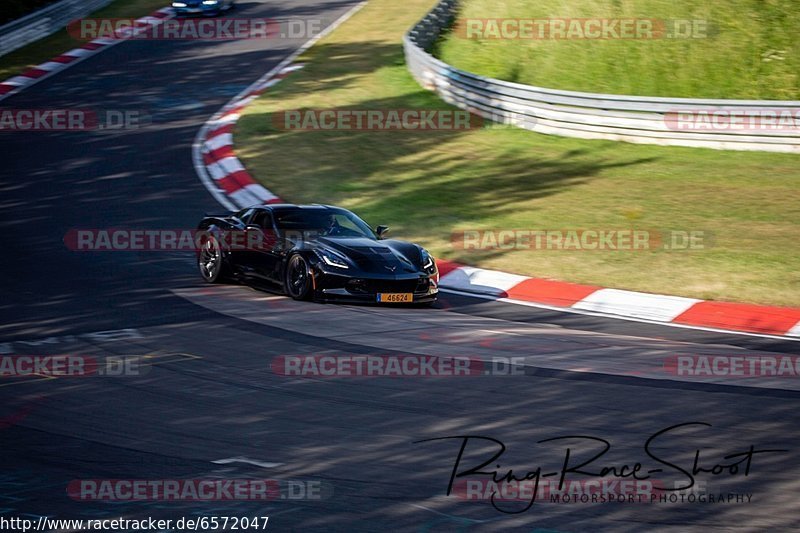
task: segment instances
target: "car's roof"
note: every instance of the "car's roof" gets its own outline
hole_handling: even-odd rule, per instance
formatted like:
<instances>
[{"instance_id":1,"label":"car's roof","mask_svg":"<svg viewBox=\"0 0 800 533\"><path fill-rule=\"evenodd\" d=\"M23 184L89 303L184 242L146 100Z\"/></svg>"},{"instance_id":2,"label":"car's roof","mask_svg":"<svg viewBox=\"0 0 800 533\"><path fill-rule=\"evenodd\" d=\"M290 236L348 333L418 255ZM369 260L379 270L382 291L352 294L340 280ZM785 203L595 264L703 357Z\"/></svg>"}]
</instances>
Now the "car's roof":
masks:
<instances>
[{"instance_id":1,"label":"car's roof","mask_svg":"<svg viewBox=\"0 0 800 533\"><path fill-rule=\"evenodd\" d=\"M330 205L314 204L309 205L287 204L271 204L267 205L261 205L251 206L253 208L277 211L303 210L316 211L339 210L345 210L342 208Z\"/></svg>"}]
</instances>

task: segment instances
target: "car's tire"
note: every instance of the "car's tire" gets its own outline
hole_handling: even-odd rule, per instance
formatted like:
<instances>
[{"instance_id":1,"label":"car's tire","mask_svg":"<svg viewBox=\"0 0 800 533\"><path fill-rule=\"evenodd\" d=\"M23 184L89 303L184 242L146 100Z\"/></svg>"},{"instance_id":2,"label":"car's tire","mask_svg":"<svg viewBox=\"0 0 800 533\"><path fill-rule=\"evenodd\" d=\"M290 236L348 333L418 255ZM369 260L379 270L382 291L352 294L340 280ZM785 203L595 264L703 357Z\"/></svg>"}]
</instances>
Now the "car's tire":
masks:
<instances>
[{"instance_id":1,"label":"car's tire","mask_svg":"<svg viewBox=\"0 0 800 533\"><path fill-rule=\"evenodd\" d=\"M284 277L284 290L287 295L296 300L308 300L312 298L313 294L313 282L311 278L312 274L306 260L300 254L295 254L288 258L285 270Z\"/></svg>"},{"instance_id":2,"label":"car's tire","mask_svg":"<svg viewBox=\"0 0 800 533\"><path fill-rule=\"evenodd\" d=\"M228 280L228 268L223 256L222 250L218 240L213 236L209 236L203 245L197 256L198 260L198 267L204 280L209 283L222 283Z\"/></svg>"}]
</instances>

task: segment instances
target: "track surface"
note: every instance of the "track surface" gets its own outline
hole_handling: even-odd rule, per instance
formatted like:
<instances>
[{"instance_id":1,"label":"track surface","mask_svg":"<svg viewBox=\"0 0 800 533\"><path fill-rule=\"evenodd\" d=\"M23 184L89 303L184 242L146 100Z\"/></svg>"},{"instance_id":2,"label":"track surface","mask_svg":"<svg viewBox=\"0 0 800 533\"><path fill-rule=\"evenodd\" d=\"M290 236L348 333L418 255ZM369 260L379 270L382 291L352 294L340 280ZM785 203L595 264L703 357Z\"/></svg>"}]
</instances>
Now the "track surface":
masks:
<instances>
[{"instance_id":1,"label":"track surface","mask_svg":"<svg viewBox=\"0 0 800 533\"><path fill-rule=\"evenodd\" d=\"M73 228L192 228L203 212L220 210L199 183L191 163L191 142L202 123L231 97L302 44L302 40L262 42L131 42L118 45L2 103L4 107L126 109L150 113L154 123L142 129L116 132L6 133L1 136L3 163L0 173L0 240L5 259L0 267L0 349L7 354L149 355L152 365L142 377L0 381L0 516L112 517L269 516L271 530L380 531L531 530L753 529L798 527L798 380L689 380L664 373L663 358L676 354L793 354L798 344L565 314L449 295L434 310L302 304L246 287L206 287L199 283L191 253L79 253L67 251L61 239ZM697 476L708 492L751 494L751 503L557 504L539 502L528 512L512 515L497 512L488 501L468 502L444 494L458 446L455 442L412 444L421 439L477 433L501 440L509 447L501 465L523 473L540 465L559 466L564 448L548 452L535 441L567 434L591 435L612 441L612 449L597 466L647 463L643 442L656 430L692 420L714 424L664 441L663 455L690 468L697 448L712 466L726 454L755 447L788 449L787 453L756 456L750 476ZM322 481L332 494L322 500L255 502L77 502L67 497L66 486L73 479L173 479L178 478L267 478ZM277 376L269 366L277 355L427 353L435 356L523 357L525 375L424 379L297 379ZM351 7L351 1L241 2L236 16L334 19ZM660 478L669 486L683 478L671 472ZM213 463L238 456L251 462ZM114 335L96 332L126 329Z\"/></svg>"}]
</instances>

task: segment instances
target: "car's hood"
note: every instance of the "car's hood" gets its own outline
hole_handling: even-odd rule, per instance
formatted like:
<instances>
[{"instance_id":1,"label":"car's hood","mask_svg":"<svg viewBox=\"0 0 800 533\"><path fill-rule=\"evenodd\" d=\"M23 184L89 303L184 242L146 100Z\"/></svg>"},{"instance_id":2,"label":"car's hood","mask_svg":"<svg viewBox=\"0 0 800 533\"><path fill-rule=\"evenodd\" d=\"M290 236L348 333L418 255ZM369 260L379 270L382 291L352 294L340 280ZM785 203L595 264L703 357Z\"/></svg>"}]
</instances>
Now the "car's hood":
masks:
<instances>
[{"instance_id":1,"label":"car's hood","mask_svg":"<svg viewBox=\"0 0 800 533\"><path fill-rule=\"evenodd\" d=\"M408 245L403 245L393 241L379 241L366 238L355 238L319 237L316 243L317 247L331 249L347 257L359 268L365 272L395 275L419 272L418 259L409 253L413 248Z\"/></svg>"}]
</instances>

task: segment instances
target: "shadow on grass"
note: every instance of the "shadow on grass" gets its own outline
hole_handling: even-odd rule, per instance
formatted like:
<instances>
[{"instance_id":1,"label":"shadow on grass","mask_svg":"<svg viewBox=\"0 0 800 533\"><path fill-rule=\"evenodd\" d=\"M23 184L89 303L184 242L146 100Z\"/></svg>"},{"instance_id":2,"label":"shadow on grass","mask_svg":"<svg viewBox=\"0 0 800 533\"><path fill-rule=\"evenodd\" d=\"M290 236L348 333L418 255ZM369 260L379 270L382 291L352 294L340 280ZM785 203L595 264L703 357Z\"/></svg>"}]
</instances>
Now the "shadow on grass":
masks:
<instances>
[{"instance_id":1,"label":"shadow on grass","mask_svg":"<svg viewBox=\"0 0 800 533\"><path fill-rule=\"evenodd\" d=\"M592 180L608 169L651 163L655 158L604 159L591 147L575 149L575 140L562 148L554 147L545 153L533 152L531 132L491 123L460 130L406 131L307 130L287 129L282 126L282 112L295 110L286 105L273 112L250 112L240 119L236 140L246 166L270 189L290 201L301 203L333 203L355 208L368 222L390 224L399 236L404 231L425 233L426 237L448 239L452 229L473 227L482 221L513 214L532 200L543 199ZM276 102L284 93L296 99L319 90L327 92L363 82L363 76L396 63L399 46L373 45L318 45L317 55L326 60L314 62L278 91ZM351 105L318 107L313 110L454 110L435 95L407 83L411 90L404 94L380 98L365 98ZM472 261L508 252L496 249L480 257L470 255ZM390 87L386 92L398 93L398 87ZM598 150L607 148L606 143L597 143ZM503 157L486 152L490 149Z\"/></svg>"}]
</instances>

